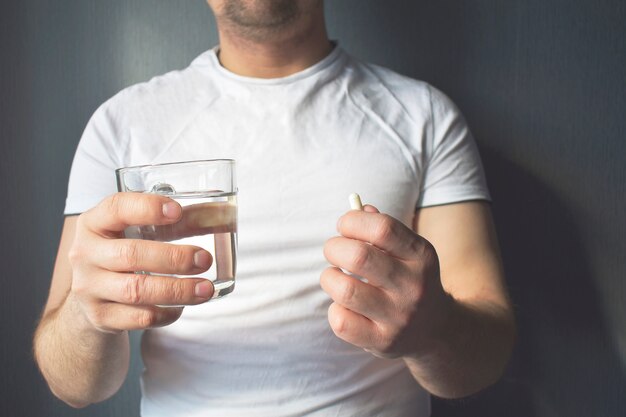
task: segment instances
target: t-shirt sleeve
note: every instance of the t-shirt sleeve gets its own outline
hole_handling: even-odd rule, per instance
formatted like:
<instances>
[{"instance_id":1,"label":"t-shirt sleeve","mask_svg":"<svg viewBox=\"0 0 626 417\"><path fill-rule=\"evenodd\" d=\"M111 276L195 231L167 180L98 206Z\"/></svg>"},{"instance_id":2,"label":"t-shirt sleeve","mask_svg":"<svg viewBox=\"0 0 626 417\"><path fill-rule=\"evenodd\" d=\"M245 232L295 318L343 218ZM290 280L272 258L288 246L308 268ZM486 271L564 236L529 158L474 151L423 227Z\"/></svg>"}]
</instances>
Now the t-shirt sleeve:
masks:
<instances>
[{"instance_id":1,"label":"t-shirt sleeve","mask_svg":"<svg viewBox=\"0 0 626 417\"><path fill-rule=\"evenodd\" d=\"M81 138L74 157L70 173L66 203L64 211L65 215L79 214L97 205L101 200L117 191L115 169L120 167L119 156L122 151L122 138L119 134L118 124L119 123L110 100L101 106L94 114L88 123Z\"/></svg>"},{"instance_id":2,"label":"t-shirt sleeve","mask_svg":"<svg viewBox=\"0 0 626 417\"><path fill-rule=\"evenodd\" d=\"M452 101L442 93L430 86L431 114L430 125L427 131L425 162L422 180L422 187L416 208L453 203L471 200L490 200L489 194L482 165L476 144L464 118Z\"/></svg>"}]
</instances>

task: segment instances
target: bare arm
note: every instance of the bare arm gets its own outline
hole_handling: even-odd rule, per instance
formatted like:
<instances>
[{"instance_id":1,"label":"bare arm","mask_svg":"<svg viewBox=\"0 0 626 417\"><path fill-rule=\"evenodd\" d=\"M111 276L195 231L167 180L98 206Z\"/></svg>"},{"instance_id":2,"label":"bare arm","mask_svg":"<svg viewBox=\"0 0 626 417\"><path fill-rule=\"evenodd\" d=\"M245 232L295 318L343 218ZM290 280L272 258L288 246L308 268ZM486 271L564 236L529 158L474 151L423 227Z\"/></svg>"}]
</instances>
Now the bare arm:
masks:
<instances>
[{"instance_id":1,"label":"bare arm","mask_svg":"<svg viewBox=\"0 0 626 417\"><path fill-rule=\"evenodd\" d=\"M415 231L433 245L437 252L440 268L440 275L444 290L451 296L451 307L448 315L442 323L438 341L430 353L405 359L414 376L434 394L444 397L462 397L473 393L495 382L503 372L511 352L515 336L515 327L512 309L504 284L504 277L497 239L489 205L483 201L426 208L419 211L415 220Z\"/></svg>"},{"instance_id":2,"label":"bare arm","mask_svg":"<svg viewBox=\"0 0 626 417\"><path fill-rule=\"evenodd\" d=\"M212 297L211 282L201 279L181 279L158 276L138 275L128 271L146 270L178 274L194 274L206 270L212 261L210 255L199 248L162 243L121 239L123 229L129 224L167 224L181 220L180 206L176 204L166 217L163 205L171 202L167 197L125 194L117 194L80 216L66 218L60 243L47 304L35 333L34 344L35 357L44 377L55 395L74 407L82 407L111 397L122 384L128 371L129 357L129 345L128 330L150 328L170 324L180 316L183 308L162 308L155 305L171 304L182 305L203 303Z\"/></svg>"},{"instance_id":3,"label":"bare arm","mask_svg":"<svg viewBox=\"0 0 626 417\"><path fill-rule=\"evenodd\" d=\"M74 239L78 216L72 216L65 219L48 300L35 334L34 349L36 359L45 378L54 394L74 407L82 407L94 402L108 398L116 392L124 381L128 369L129 359L129 342L127 332L105 334L96 330L84 317L74 297L69 296L72 280L72 272L68 255Z\"/></svg>"},{"instance_id":4,"label":"bare arm","mask_svg":"<svg viewBox=\"0 0 626 417\"><path fill-rule=\"evenodd\" d=\"M512 311L504 286L502 269L489 206L482 202L468 202L422 209L416 216L414 231L370 206L363 212L350 212L341 218L338 227L341 236L328 241L324 252L331 263L369 279L367 284L345 275L337 268L330 268L322 274L321 285L335 301L329 311L329 320L334 331L339 337L382 357L403 358L417 381L434 395L451 398L469 395L496 381L502 373L511 351L515 333Z\"/></svg>"}]
</instances>

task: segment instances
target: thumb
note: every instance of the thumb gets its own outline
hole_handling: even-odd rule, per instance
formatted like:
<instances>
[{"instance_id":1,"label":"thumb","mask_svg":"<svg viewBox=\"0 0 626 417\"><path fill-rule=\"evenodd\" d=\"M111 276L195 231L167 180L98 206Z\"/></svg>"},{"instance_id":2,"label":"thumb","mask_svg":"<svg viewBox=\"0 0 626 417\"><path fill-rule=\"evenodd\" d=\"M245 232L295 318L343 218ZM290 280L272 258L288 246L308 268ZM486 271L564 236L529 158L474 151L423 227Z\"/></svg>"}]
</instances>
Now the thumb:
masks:
<instances>
[{"instance_id":1,"label":"thumb","mask_svg":"<svg viewBox=\"0 0 626 417\"><path fill-rule=\"evenodd\" d=\"M363 211L370 213L380 213L380 212L375 206L368 204L367 204L363 206Z\"/></svg>"}]
</instances>

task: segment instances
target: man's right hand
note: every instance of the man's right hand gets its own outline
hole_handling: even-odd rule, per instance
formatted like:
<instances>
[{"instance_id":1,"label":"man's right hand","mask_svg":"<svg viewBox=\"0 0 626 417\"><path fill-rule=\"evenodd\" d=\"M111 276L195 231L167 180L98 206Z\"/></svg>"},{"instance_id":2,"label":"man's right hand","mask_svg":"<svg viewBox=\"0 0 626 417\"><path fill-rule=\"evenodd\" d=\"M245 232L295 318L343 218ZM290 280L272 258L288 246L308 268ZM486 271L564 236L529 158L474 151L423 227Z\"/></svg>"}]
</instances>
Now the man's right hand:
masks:
<instances>
[{"instance_id":1,"label":"man's right hand","mask_svg":"<svg viewBox=\"0 0 626 417\"><path fill-rule=\"evenodd\" d=\"M182 307L158 307L165 305L194 305L209 301L215 291L210 280L196 278L182 278L137 273L132 271L147 271L160 274L193 275L206 271L212 265L212 256L204 249L192 246L123 238L123 230L130 225L163 225L176 223L182 217L182 208L177 202L165 196L135 193L117 193L107 198L95 207L79 216L76 226L76 232L69 256L72 272L72 282L69 296L75 300L89 323L99 331L115 333L122 331L165 326L177 320L182 313Z\"/></svg>"}]
</instances>

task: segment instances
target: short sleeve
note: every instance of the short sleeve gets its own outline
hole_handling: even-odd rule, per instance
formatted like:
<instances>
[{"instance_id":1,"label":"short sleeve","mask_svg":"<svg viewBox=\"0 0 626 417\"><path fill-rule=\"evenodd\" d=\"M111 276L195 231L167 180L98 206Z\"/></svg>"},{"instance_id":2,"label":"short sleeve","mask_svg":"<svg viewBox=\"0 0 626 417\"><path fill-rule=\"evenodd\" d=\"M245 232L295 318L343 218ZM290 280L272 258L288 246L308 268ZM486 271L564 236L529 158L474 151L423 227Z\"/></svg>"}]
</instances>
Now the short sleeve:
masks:
<instances>
[{"instance_id":1,"label":"short sleeve","mask_svg":"<svg viewBox=\"0 0 626 417\"><path fill-rule=\"evenodd\" d=\"M101 106L94 114L88 123L81 138L73 160L68 186L68 192L64 211L65 215L79 214L97 205L101 200L117 191L115 171L120 165L118 156L122 151L122 138L119 134L119 121L114 112L110 101Z\"/></svg>"},{"instance_id":2,"label":"short sleeve","mask_svg":"<svg viewBox=\"0 0 626 417\"><path fill-rule=\"evenodd\" d=\"M425 160L421 192L417 204L417 208L453 203L471 200L490 200L489 194L482 165L476 144L464 118L451 100L436 89L429 87L430 92L431 110L430 124L427 134Z\"/></svg>"}]
</instances>

